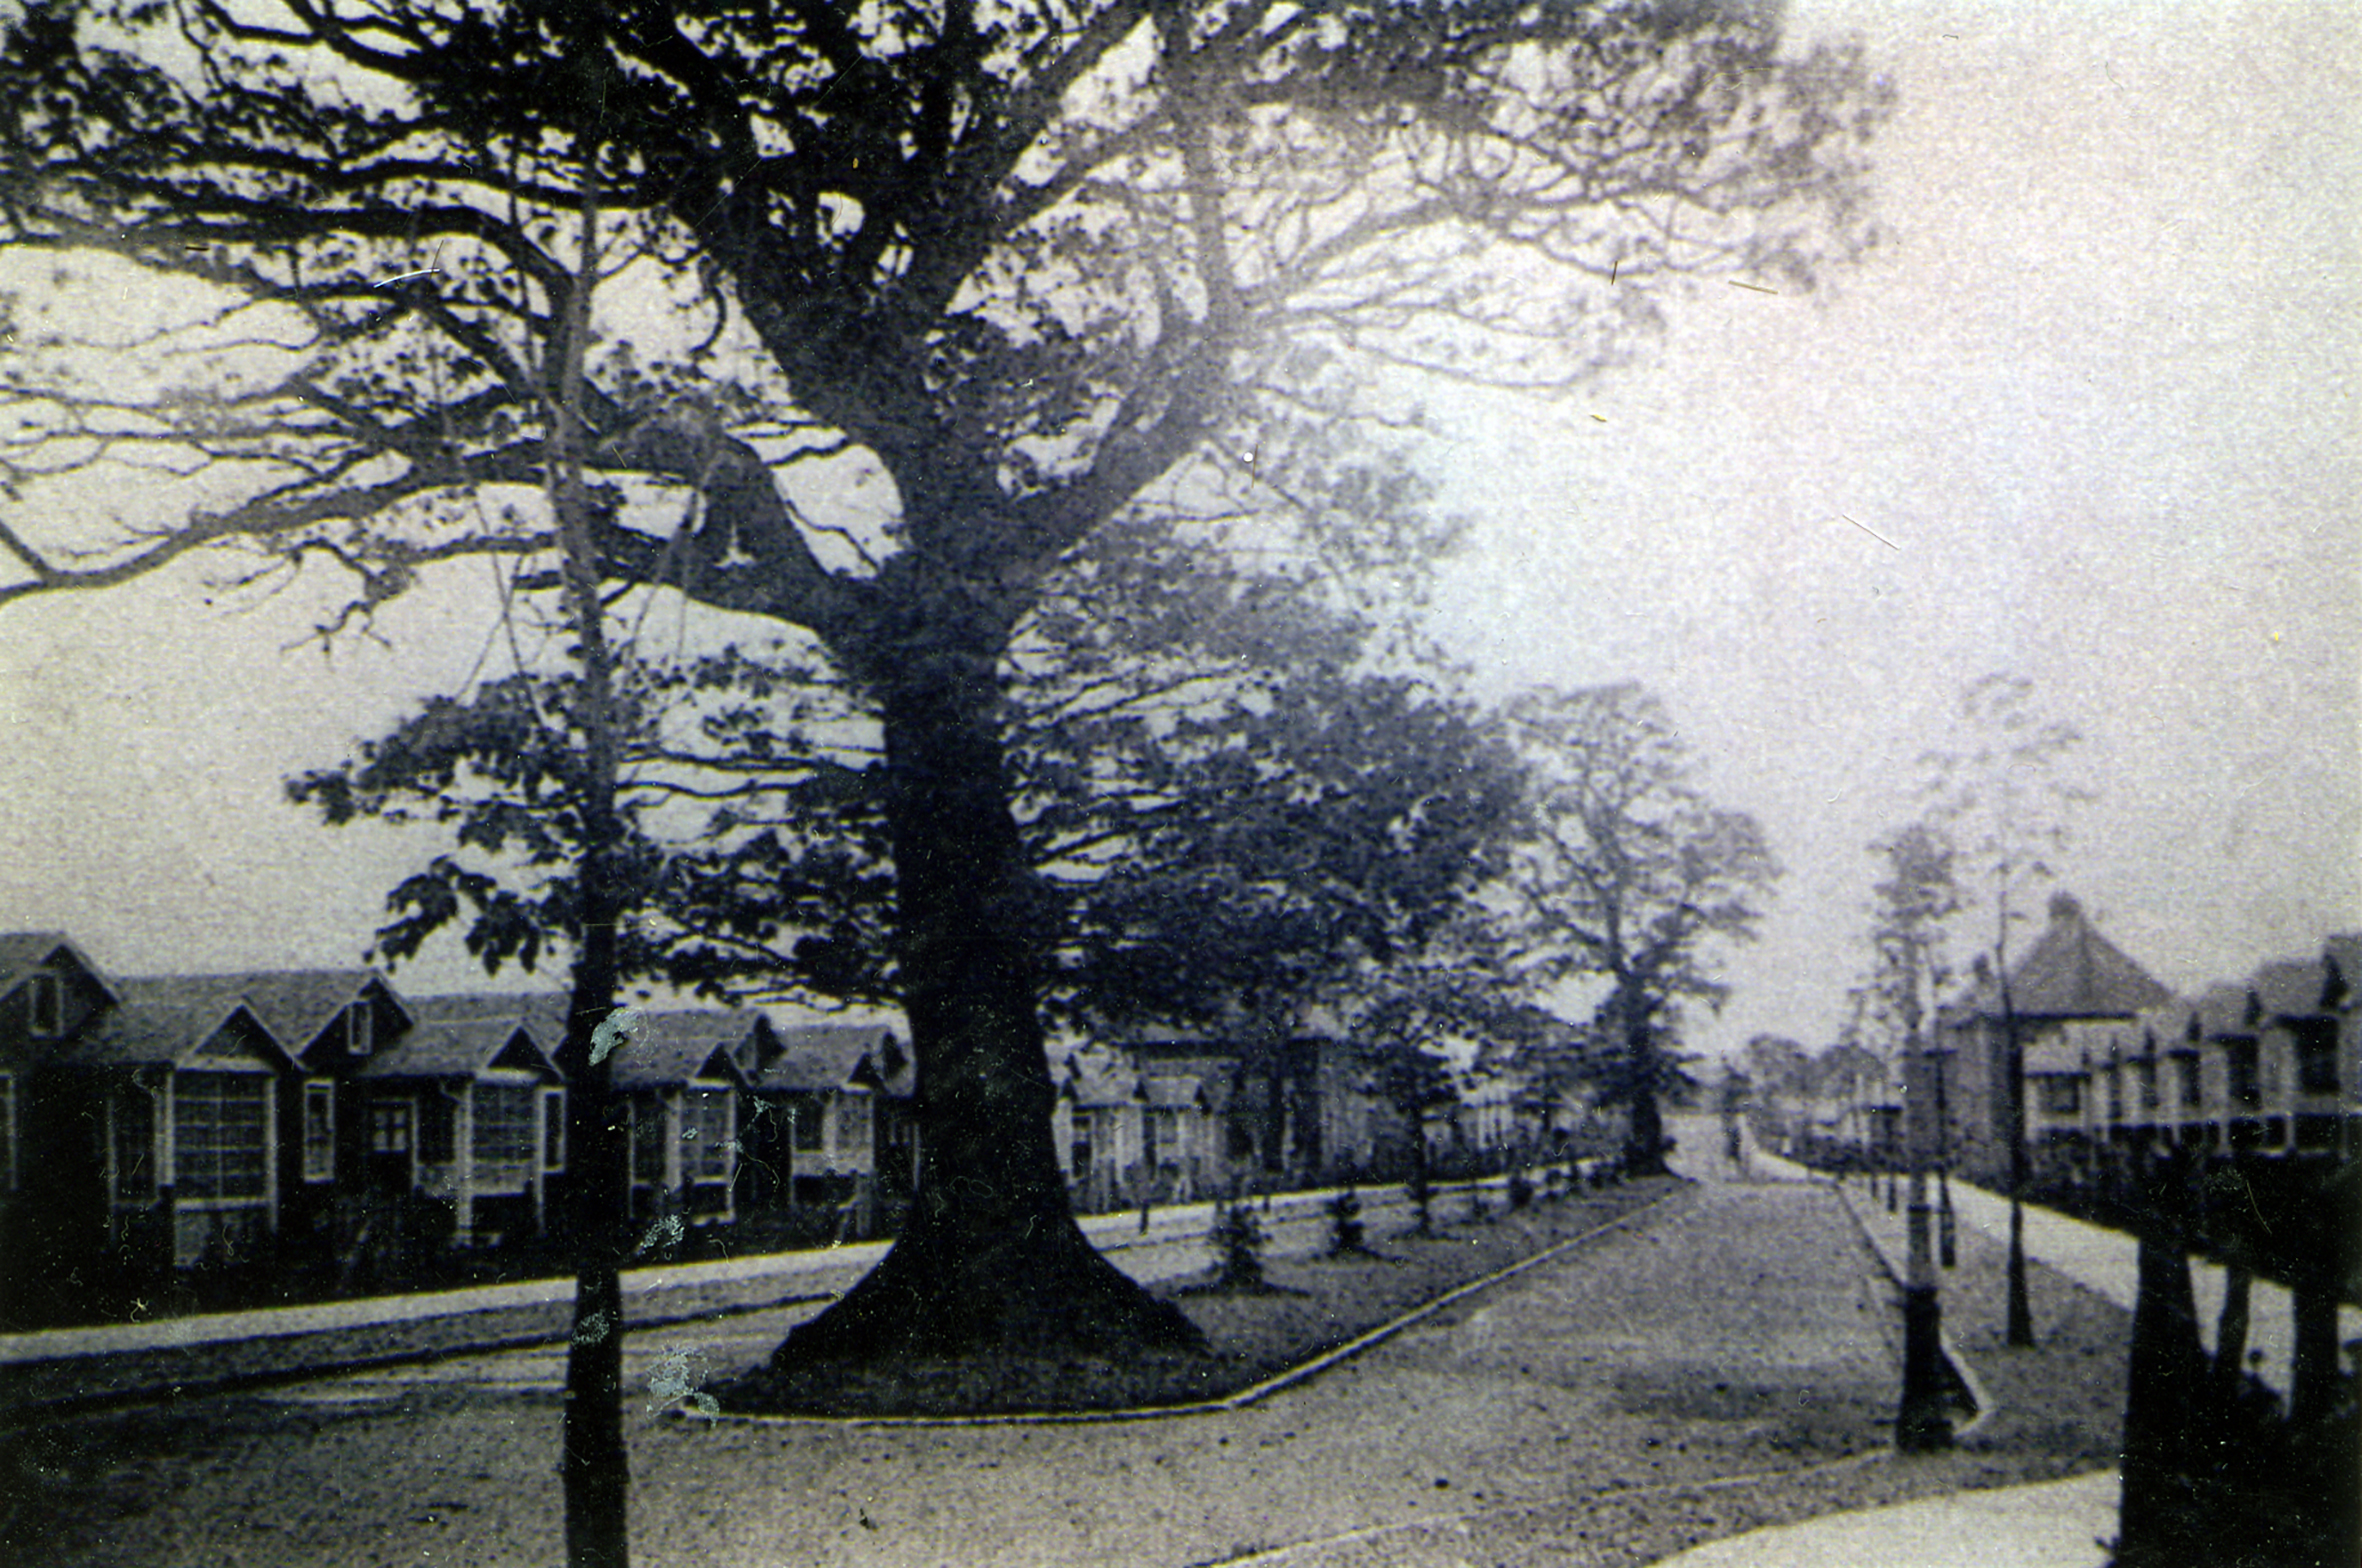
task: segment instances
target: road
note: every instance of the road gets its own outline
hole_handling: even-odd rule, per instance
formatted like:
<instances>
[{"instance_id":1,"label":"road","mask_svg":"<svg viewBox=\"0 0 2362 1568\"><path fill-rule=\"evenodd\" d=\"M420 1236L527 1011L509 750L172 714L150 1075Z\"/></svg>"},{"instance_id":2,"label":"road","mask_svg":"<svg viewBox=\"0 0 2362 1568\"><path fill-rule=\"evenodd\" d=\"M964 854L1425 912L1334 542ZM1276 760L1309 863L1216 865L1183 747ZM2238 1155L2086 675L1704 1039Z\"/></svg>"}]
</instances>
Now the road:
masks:
<instances>
[{"instance_id":1,"label":"road","mask_svg":"<svg viewBox=\"0 0 2362 1568\"><path fill-rule=\"evenodd\" d=\"M790 1328L814 1316L873 1264L884 1245L866 1245L779 1256L769 1274L787 1304L632 1330L624 1338L624 1382L629 1390L686 1388L761 1361ZM260 1397L281 1404L335 1407L398 1401L421 1389L489 1389L557 1394L564 1386L566 1347L555 1343L529 1348L459 1355L289 1383L260 1391ZM1154 1209L1144 1232L1135 1214L1091 1216L1085 1224L1105 1256L1143 1283L1193 1274L1209 1265L1210 1203ZM1269 1256L1306 1256L1327 1248L1330 1225L1323 1207L1330 1193L1276 1195L1263 1217ZM1408 1225L1409 1203L1394 1189L1361 1194L1365 1219L1376 1233ZM1454 1187L1436 1198L1439 1207L1465 1202L1465 1187Z\"/></svg>"},{"instance_id":2,"label":"road","mask_svg":"<svg viewBox=\"0 0 2362 1568\"><path fill-rule=\"evenodd\" d=\"M1495 1542L1488 1560L1624 1564L1793 1509L1798 1485L1876 1490L1892 1395L1885 1303L1867 1252L1831 1192L1808 1185L1707 1185L1683 1191L1636 1226L1611 1233L1408 1331L1360 1359L1246 1410L1133 1423L953 1428L669 1421L631 1404L635 1562L665 1564L1206 1564L1282 1549L1295 1561L1471 1562L1470 1541ZM246 1563L491 1565L550 1562L557 1529L555 1355L529 1352L64 1419L33 1432L49 1462L13 1526L0 1527L0 1556L21 1561L35 1537L45 1568ZM644 1336L633 1352L644 1379L668 1353L691 1351L723 1370L767 1352L785 1318L762 1315Z\"/></svg>"}]
</instances>

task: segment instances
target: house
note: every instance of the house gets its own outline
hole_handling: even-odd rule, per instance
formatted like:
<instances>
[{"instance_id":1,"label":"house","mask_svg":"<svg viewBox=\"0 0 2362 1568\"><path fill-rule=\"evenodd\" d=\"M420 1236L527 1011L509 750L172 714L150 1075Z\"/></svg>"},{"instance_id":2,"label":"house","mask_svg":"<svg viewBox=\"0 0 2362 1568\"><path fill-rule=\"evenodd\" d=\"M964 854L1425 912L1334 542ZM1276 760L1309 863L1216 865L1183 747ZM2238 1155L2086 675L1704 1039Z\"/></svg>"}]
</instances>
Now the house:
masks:
<instances>
[{"instance_id":1,"label":"house","mask_svg":"<svg viewBox=\"0 0 2362 1568\"><path fill-rule=\"evenodd\" d=\"M246 1258L277 1232L280 1207L278 1085L294 1059L244 997L219 985L160 978L114 982L115 1005L98 1012L44 1064L44 1112L87 1128L89 1138L79 1147L49 1146L59 1165L43 1170L44 1183L68 1186L55 1199L70 1206L93 1189L102 1194L107 1245L133 1272Z\"/></svg>"},{"instance_id":2,"label":"house","mask_svg":"<svg viewBox=\"0 0 2362 1568\"><path fill-rule=\"evenodd\" d=\"M368 1148L360 1070L391 1042L400 1041L411 1028L412 1014L384 976L371 968L349 968L179 977L174 985L243 1001L287 1052L292 1068L277 1083L279 1229L297 1251L325 1250L335 1245L334 1198L350 1184L344 1178L360 1170Z\"/></svg>"},{"instance_id":3,"label":"house","mask_svg":"<svg viewBox=\"0 0 2362 1568\"><path fill-rule=\"evenodd\" d=\"M2053 1106L2062 1106L2070 1091L2061 1085L2073 1078L2061 1045L2067 1025L2079 1021L2131 1022L2145 1011L2171 1003L2171 993L2096 930L2075 898L2062 892L2050 900L2048 926L2009 974L2006 993L1987 964L1980 962L1968 991L1938 1011L1937 1032L1948 1154L1968 1174L1998 1179L2008 1170L2013 1115L2008 1053L2013 1036L2025 1063L2044 1063L2043 1086L2029 1073L2016 1113L2031 1138L2035 1126L2055 1126L2082 1111L2044 1110L2033 1096L2047 1093Z\"/></svg>"},{"instance_id":4,"label":"house","mask_svg":"<svg viewBox=\"0 0 2362 1568\"><path fill-rule=\"evenodd\" d=\"M2319 958L2265 964L2255 975L2260 1053L2280 1089L2266 1115L2286 1118L2286 1148L2304 1157L2352 1156L2362 1150L2362 1063L2356 1056L2354 974L2362 959L2362 934L2329 937Z\"/></svg>"},{"instance_id":5,"label":"house","mask_svg":"<svg viewBox=\"0 0 2362 1568\"><path fill-rule=\"evenodd\" d=\"M415 1021L390 1043L371 1052L354 1074L362 1101L363 1147L346 1165L348 1190L356 1181L378 1190L414 1192L451 1206L455 1243L473 1245L542 1234L548 1224L554 1180L565 1171L566 1095L555 1057L550 1010L524 998L457 996L418 999Z\"/></svg>"},{"instance_id":6,"label":"house","mask_svg":"<svg viewBox=\"0 0 2362 1568\"><path fill-rule=\"evenodd\" d=\"M1224 1124L1221 1111L1228 1079L1220 1073L1209 1076L1187 1072L1145 1072L1140 1076L1138 1095L1143 1128L1141 1151L1146 1176L1158 1201L1185 1202L1229 1190L1231 1171L1223 1150Z\"/></svg>"},{"instance_id":7,"label":"house","mask_svg":"<svg viewBox=\"0 0 2362 1568\"><path fill-rule=\"evenodd\" d=\"M864 1235L875 1228L879 1203L904 1204L916 1190L919 1147L913 1103L914 1074L911 1055L894 1027L885 1023L777 1022L759 1013L737 1046L735 1058L744 1076L746 1113L740 1143L746 1174L741 1198L746 1207L836 1207L848 1210L853 1228Z\"/></svg>"},{"instance_id":8,"label":"house","mask_svg":"<svg viewBox=\"0 0 2362 1568\"><path fill-rule=\"evenodd\" d=\"M1145 1095L1138 1067L1126 1057L1102 1046L1087 1046L1068 1055L1055 1073L1056 1085L1052 1113L1053 1144L1063 1162L1074 1207L1085 1212L1103 1212L1132 1205L1145 1174Z\"/></svg>"},{"instance_id":9,"label":"house","mask_svg":"<svg viewBox=\"0 0 2362 1568\"><path fill-rule=\"evenodd\" d=\"M735 1010L699 1009L642 1012L640 1027L609 1057L611 1089L629 1118L631 1204L635 1217L679 1216L699 1221L726 1221L735 1217L738 1164L738 1107L747 1079L737 1060L750 1032L763 1025L759 1014Z\"/></svg>"},{"instance_id":10,"label":"house","mask_svg":"<svg viewBox=\"0 0 2362 1568\"><path fill-rule=\"evenodd\" d=\"M29 1256L30 1236L19 1228L29 1222L39 1230L40 1216L27 1214L20 1199L35 1172L51 1168L58 1152L52 1145L71 1131L51 1121L36 1125L36 1080L52 1055L99 1014L120 1004L112 982L61 932L0 932L0 1247L13 1257Z\"/></svg>"}]
</instances>

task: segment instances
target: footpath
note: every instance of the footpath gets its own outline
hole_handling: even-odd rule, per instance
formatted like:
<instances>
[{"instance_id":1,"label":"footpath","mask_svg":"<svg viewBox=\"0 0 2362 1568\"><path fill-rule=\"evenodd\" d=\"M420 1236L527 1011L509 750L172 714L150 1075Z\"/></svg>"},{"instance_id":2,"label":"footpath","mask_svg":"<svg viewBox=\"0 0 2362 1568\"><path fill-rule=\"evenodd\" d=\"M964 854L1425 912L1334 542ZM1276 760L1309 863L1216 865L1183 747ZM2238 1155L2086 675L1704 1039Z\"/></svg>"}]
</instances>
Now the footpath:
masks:
<instances>
[{"instance_id":1,"label":"footpath","mask_svg":"<svg viewBox=\"0 0 2362 1568\"><path fill-rule=\"evenodd\" d=\"M1848 1512L1727 1538L1664 1560L1658 1568L1852 1568L1872 1562L1894 1568L2102 1568L2116 1532L2121 1473L2110 1469L2054 1482L1958 1493L1881 1508ZM2138 1290L2137 1241L2124 1234L2031 1205L2023 1209L2026 1256L2126 1310L2132 1310ZM2259 1279L2251 1289L2250 1362L2266 1383L2285 1392L2294 1328L2286 1290ZM1838 1186L1842 1197L1895 1280L1903 1276L1908 1215L1901 1208L1887 1210L1877 1183L1861 1178ZM1950 1189L1957 1225L2006 1247L2010 1207L2005 1196L1956 1181ZM2192 1271L2203 1340L2211 1353L2224 1289L2224 1270L2193 1257ZM1744 1161L1748 1180L1826 1181L1818 1174L1751 1146ZM1948 1333L1945 1348L1974 1388L1980 1381L1975 1359L1962 1356ZM2341 1343L2362 1333L2362 1311L2340 1310ZM1939 1288L1953 1289L1953 1276L1945 1274Z\"/></svg>"},{"instance_id":2,"label":"footpath","mask_svg":"<svg viewBox=\"0 0 2362 1568\"><path fill-rule=\"evenodd\" d=\"M0 1421L28 1409L101 1404L168 1389L178 1393L562 1342L570 1331L574 1282L569 1278L546 1278L508 1284L0 1334ZM881 1258L890 1243L874 1241L729 1259L631 1269L622 1276L627 1328L645 1330L757 1309L822 1302L838 1296ZM1137 1277L1153 1279L1200 1265L1213 1212L1208 1202L1158 1207L1144 1230L1136 1210L1082 1217L1085 1234ZM1293 1228L1309 1238L1326 1227L1320 1210L1329 1193L1275 1195L1266 1223L1283 1236Z\"/></svg>"}]
</instances>

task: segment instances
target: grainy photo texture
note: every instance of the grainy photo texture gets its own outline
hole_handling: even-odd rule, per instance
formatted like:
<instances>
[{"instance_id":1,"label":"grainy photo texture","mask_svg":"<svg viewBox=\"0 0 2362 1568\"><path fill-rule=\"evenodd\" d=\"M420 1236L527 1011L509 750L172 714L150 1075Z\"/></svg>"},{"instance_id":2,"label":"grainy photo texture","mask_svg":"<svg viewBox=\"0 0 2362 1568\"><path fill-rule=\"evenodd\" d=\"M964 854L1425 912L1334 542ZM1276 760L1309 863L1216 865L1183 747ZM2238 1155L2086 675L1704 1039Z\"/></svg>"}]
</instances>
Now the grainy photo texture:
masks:
<instances>
[{"instance_id":1,"label":"grainy photo texture","mask_svg":"<svg viewBox=\"0 0 2362 1568\"><path fill-rule=\"evenodd\" d=\"M2362 563L2355 374L2362 333L2362 23L2344 6L1659 0L0 0L0 1559L50 1564L1093 1565L2353 1565L2362 1290Z\"/></svg>"}]
</instances>

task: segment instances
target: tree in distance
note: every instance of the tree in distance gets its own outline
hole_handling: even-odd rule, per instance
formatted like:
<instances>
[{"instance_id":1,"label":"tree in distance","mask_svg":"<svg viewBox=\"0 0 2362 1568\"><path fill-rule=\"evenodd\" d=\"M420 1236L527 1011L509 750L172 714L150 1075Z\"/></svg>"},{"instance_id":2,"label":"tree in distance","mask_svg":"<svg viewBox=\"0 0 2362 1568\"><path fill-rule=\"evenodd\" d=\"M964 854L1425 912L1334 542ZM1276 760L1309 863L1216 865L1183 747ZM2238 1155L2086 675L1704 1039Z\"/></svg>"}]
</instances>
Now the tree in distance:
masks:
<instances>
[{"instance_id":1,"label":"tree in distance","mask_svg":"<svg viewBox=\"0 0 2362 1568\"><path fill-rule=\"evenodd\" d=\"M1510 877L1533 974L1552 980L1593 975L1606 985L1598 1023L1614 1045L1607 1069L1611 1097L1629 1112L1626 1174L1659 1175L1666 1170L1661 1099L1675 1087L1678 1064L1668 1045L1684 1001L1717 1005L1726 991L1707 966L1713 943L1750 940L1779 869L1752 817L1712 806L1693 782L1691 759L1659 702L1635 685L1621 685L1566 693L1542 688L1511 700L1505 715L1516 746L1534 773L1526 827Z\"/></svg>"}]
</instances>

